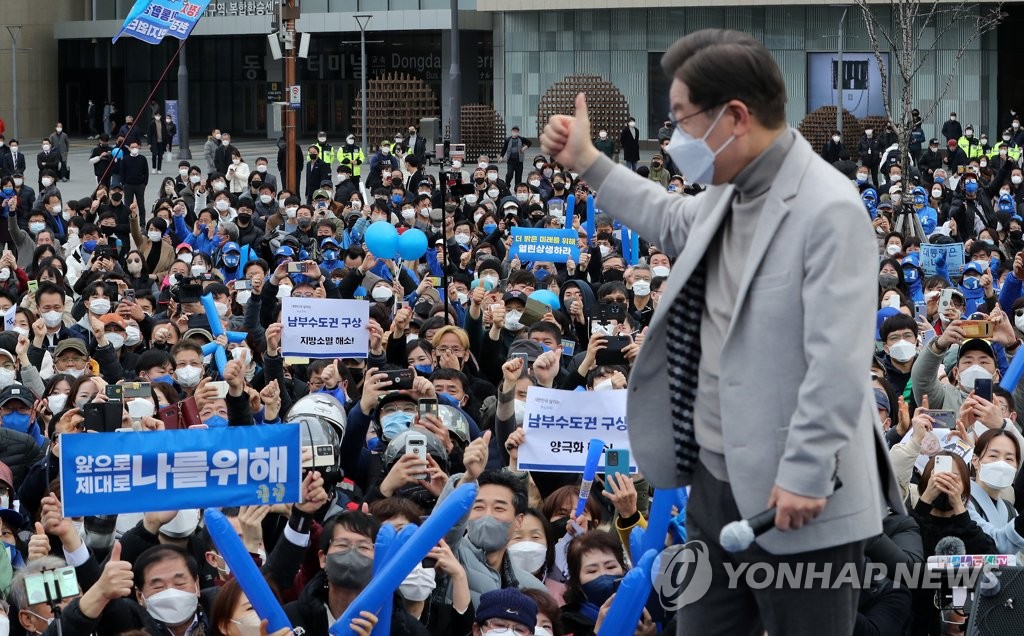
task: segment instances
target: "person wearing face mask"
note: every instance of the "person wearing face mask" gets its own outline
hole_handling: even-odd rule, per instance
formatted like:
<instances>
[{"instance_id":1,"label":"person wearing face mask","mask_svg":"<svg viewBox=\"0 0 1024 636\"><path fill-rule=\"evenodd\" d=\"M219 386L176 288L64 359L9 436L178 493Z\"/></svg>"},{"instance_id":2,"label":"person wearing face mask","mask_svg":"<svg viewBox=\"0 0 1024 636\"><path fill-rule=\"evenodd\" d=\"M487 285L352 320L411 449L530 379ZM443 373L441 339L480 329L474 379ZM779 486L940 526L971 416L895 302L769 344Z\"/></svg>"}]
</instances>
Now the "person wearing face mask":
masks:
<instances>
[{"instance_id":1,"label":"person wearing face mask","mask_svg":"<svg viewBox=\"0 0 1024 636\"><path fill-rule=\"evenodd\" d=\"M569 574L562 613L562 627L565 633L586 636L593 636L599 610L606 600L614 594L627 569L625 563L622 545L617 537L604 531L587 532L573 541L567 555ZM638 627L638 631L653 623L645 610L642 620L643 627Z\"/></svg>"},{"instance_id":2,"label":"person wearing face mask","mask_svg":"<svg viewBox=\"0 0 1024 636\"><path fill-rule=\"evenodd\" d=\"M42 433L36 419L35 402L33 392L23 385L15 382L16 372L12 355L5 350L0 350L0 398L0 419L3 423L4 428L26 434L33 438L40 447L45 446L47 439Z\"/></svg>"},{"instance_id":3,"label":"person wearing face mask","mask_svg":"<svg viewBox=\"0 0 1024 636\"><path fill-rule=\"evenodd\" d=\"M622 150L622 158L625 164L630 170L635 171L640 160L639 138L640 134L634 117L630 116L622 130L619 137L619 145Z\"/></svg>"},{"instance_id":4,"label":"person wearing face mask","mask_svg":"<svg viewBox=\"0 0 1024 636\"><path fill-rule=\"evenodd\" d=\"M911 372L915 400L920 405L926 395L930 409L959 410L968 396L973 393L977 379L988 379L997 385L1000 379L993 343L1002 345L1009 359L1016 355L1020 343L1008 318L999 309L990 314L990 319L994 324L992 343L979 338L965 339L961 320L955 320L949 323L938 336L920 350ZM952 370L950 383L939 383L937 375L939 366L952 345L960 345L956 355L956 363Z\"/></svg>"},{"instance_id":5,"label":"person wearing face mask","mask_svg":"<svg viewBox=\"0 0 1024 636\"><path fill-rule=\"evenodd\" d=\"M480 596L479 605L476 610L473 628L470 636L513 636L519 634L536 634L538 612L537 603L517 588L494 589Z\"/></svg>"},{"instance_id":6,"label":"person wearing face mask","mask_svg":"<svg viewBox=\"0 0 1024 636\"><path fill-rule=\"evenodd\" d=\"M241 155L237 148L232 144L230 133L222 132L219 144L215 150L214 164L215 168L214 172L225 175L231 165L232 156L236 154Z\"/></svg>"},{"instance_id":7,"label":"person wearing face mask","mask_svg":"<svg viewBox=\"0 0 1024 636\"><path fill-rule=\"evenodd\" d=\"M376 152L370 157L369 168L366 184L371 191L384 185L384 174L400 170L400 166L397 157L393 155L391 141L385 140L380 143Z\"/></svg>"},{"instance_id":8,"label":"person wearing face mask","mask_svg":"<svg viewBox=\"0 0 1024 636\"><path fill-rule=\"evenodd\" d=\"M542 148L599 192L597 206L678 259L661 302L673 308L654 317L631 373L627 407L638 465L656 487L695 486L687 511L688 536L710 543L711 569L723 574L727 557L717 540L725 524L774 506L777 531L760 536L752 547L760 557L804 563L822 557L859 560L863 540L882 532L878 511L884 499L897 510L902 509L896 481L877 468L877 453L885 450L865 373L838 361L849 356L866 361L874 346L871 321L878 279L862 267L878 254L863 207L847 178L823 161L797 132L785 124L785 82L769 52L756 38L731 30L702 30L679 39L662 57L662 68L671 79L670 100L677 127L669 151L688 180L710 186L698 197L680 198L613 165L591 145L586 96L577 95L574 117L552 116L541 137ZM837 633L853 631L858 593L851 588L796 605L769 592L715 585L708 595L679 611L681 630L706 632L711 621L717 634L750 631L752 626L772 632L820 630L825 622ZM763 293L782 305L813 306L829 314L815 319L815 326L785 327L787 312L771 317L737 309ZM771 394L796 407L779 410L718 387L723 378L747 389L771 375ZM776 624L776 612L735 612L726 625L715 622L721 608L752 594L782 610L787 627ZM748 354L769 329L773 340L802 363L782 370L775 359ZM764 259L793 241L810 247L787 263ZM858 336L840 342L825 334L840 324ZM745 462L736 454L739 446L759 448L758 462ZM808 259L822 266L811 276L783 274L790 267L806 272ZM782 211L767 202L772 190L790 198ZM844 292L818 283L833 275L844 278ZM811 198L792 184L809 180L819 184ZM806 392L809 385L830 395L829 407ZM699 346L675 345L685 337L701 342ZM867 467L851 471L850 460ZM677 436L677 444L657 442ZM834 489L836 473L844 488ZM770 431L785 430L784 440Z\"/></svg>"},{"instance_id":9,"label":"person wearing face mask","mask_svg":"<svg viewBox=\"0 0 1024 636\"><path fill-rule=\"evenodd\" d=\"M366 160L365 154L361 146L356 144L356 140L354 135L350 133L345 140L345 144L339 148L336 156L338 161L351 167L351 172L353 183L358 184L360 179L362 166Z\"/></svg>"},{"instance_id":10,"label":"person wearing face mask","mask_svg":"<svg viewBox=\"0 0 1024 636\"><path fill-rule=\"evenodd\" d=\"M167 234L167 223L161 218L155 217L146 224L146 234L142 235L138 210L133 208L129 213L130 229L132 238L143 258L148 272L155 276L155 280L162 280L169 270L175 259L175 250L171 242L163 239ZM129 274L136 277L141 273L141 260L135 273L130 270L134 267L127 262ZM151 286L152 281L146 281Z\"/></svg>"},{"instance_id":11,"label":"person wearing face mask","mask_svg":"<svg viewBox=\"0 0 1024 636\"><path fill-rule=\"evenodd\" d=\"M340 617L373 577L374 543L381 524L372 517L358 511L346 511L326 521L320 536L318 553L321 570L303 587L297 599L285 605L284 609L293 628L303 628L307 634L326 634L331 625ZM405 610L400 598L396 597L393 601L390 633L414 636L431 636L425 627ZM365 636L372 630L375 621L372 615L364 613L364 618L354 620L350 627L356 633ZM295 568L296 573L302 559L296 559Z\"/></svg>"},{"instance_id":12,"label":"person wearing face mask","mask_svg":"<svg viewBox=\"0 0 1024 636\"><path fill-rule=\"evenodd\" d=\"M966 306L965 313L969 315L977 311L985 311L995 299L995 291L993 287L992 277L989 271L988 262L974 260L969 262L965 265L962 277L958 288L966 300Z\"/></svg>"},{"instance_id":13,"label":"person wearing face mask","mask_svg":"<svg viewBox=\"0 0 1024 636\"><path fill-rule=\"evenodd\" d=\"M311 203L313 199L314 193L318 191L322 182L326 180L330 182L330 167L325 161L320 158L319 148L315 143L308 148L308 160L303 171L306 180L305 193L307 203Z\"/></svg>"},{"instance_id":14,"label":"person wearing face mask","mask_svg":"<svg viewBox=\"0 0 1024 636\"><path fill-rule=\"evenodd\" d=\"M156 634L184 634L199 630L203 633L210 633L209 613L217 588L201 593L200 586L199 566L195 558L182 547L166 543L149 547L135 558L133 568L136 598L145 611L145 625L148 632Z\"/></svg>"},{"instance_id":15,"label":"person wearing face mask","mask_svg":"<svg viewBox=\"0 0 1024 636\"><path fill-rule=\"evenodd\" d=\"M11 139L8 148L9 152L0 154L0 177L14 176L16 174L20 176L23 175L26 168L26 161L25 154L20 151L18 139Z\"/></svg>"},{"instance_id":16,"label":"person wearing face mask","mask_svg":"<svg viewBox=\"0 0 1024 636\"><path fill-rule=\"evenodd\" d=\"M864 129L864 133L858 143L858 153L862 166L867 168L871 177L871 182L877 187L879 184L877 172L881 161L881 154L883 149L879 140L874 134L874 130L869 127Z\"/></svg>"},{"instance_id":17,"label":"person wearing face mask","mask_svg":"<svg viewBox=\"0 0 1024 636\"><path fill-rule=\"evenodd\" d=\"M61 158L60 152L53 145L49 139L43 139L41 143L41 150L37 155L36 162L40 177L39 182L39 187L40 191L53 185L57 180L59 174ZM43 176L48 176L50 180L48 184L43 181Z\"/></svg>"},{"instance_id":18,"label":"person wearing face mask","mask_svg":"<svg viewBox=\"0 0 1024 636\"><path fill-rule=\"evenodd\" d=\"M123 205L127 208L136 202L144 223L146 210L145 201L145 191L149 181L150 170L146 158L140 155L140 143L133 140L129 145L129 151L128 156L123 156L118 164L124 196Z\"/></svg>"},{"instance_id":19,"label":"person wearing face mask","mask_svg":"<svg viewBox=\"0 0 1024 636\"><path fill-rule=\"evenodd\" d=\"M959 237L971 237L986 227L996 227L998 222L990 201L991 197L999 191L997 186L991 194L982 188L976 175L967 172L952 197L949 208L949 215L956 223Z\"/></svg>"},{"instance_id":20,"label":"person wearing face mask","mask_svg":"<svg viewBox=\"0 0 1024 636\"><path fill-rule=\"evenodd\" d=\"M242 160L242 154L237 150L231 154L230 163L227 168L227 170L224 174L227 181L228 189L232 194L237 196L248 190L248 182L251 171L249 165ZM329 173L329 166L326 171Z\"/></svg>"},{"instance_id":21,"label":"person wearing face mask","mask_svg":"<svg viewBox=\"0 0 1024 636\"><path fill-rule=\"evenodd\" d=\"M885 371L885 378L896 390L897 394L904 396L912 413L917 404L912 393L909 389L911 373L917 354L917 339L919 328L915 320L904 314L898 314L885 319L879 329L880 340L883 344Z\"/></svg>"},{"instance_id":22,"label":"person wearing face mask","mask_svg":"<svg viewBox=\"0 0 1024 636\"><path fill-rule=\"evenodd\" d=\"M514 185L520 183L522 179L525 154L530 145L528 141L520 137L520 130L518 126L511 127L511 133L504 142L501 154L501 160L506 162L508 167L508 171L506 175L505 183Z\"/></svg>"},{"instance_id":23,"label":"person wearing face mask","mask_svg":"<svg viewBox=\"0 0 1024 636\"><path fill-rule=\"evenodd\" d=\"M830 138L826 141L822 148L821 153L822 158L828 163L833 164L839 161L845 161L849 160L849 154L844 145L840 131L836 130L832 134Z\"/></svg>"},{"instance_id":24,"label":"person wearing face mask","mask_svg":"<svg viewBox=\"0 0 1024 636\"><path fill-rule=\"evenodd\" d=\"M151 174L162 174L162 167L163 155L172 140L163 117L159 113L155 113L148 126L148 131L147 138L149 143L152 159Z\"/></svg>"},{"instance_id":25,"label":"person wearing face mask","mask_svg":"<svg viewBox=\"0 0 1024 636\"><path fill-rule=\"evenodd\" d=\"M1024 550L1024 517L1019 516L1012 503L1005 498L1002 493L1009 492L1015 480L1021 459L1021 447L1019 439L1006 430L986 430L977 438L971 463L970 497L967 506L970 517L995 543L999 553L1010 554Z\"/></svg>"},{"instance_id":26,"label":"person wearing face mask","mask_svg":"<svg viewBox=\"0 0 1024 636\"><path fill-rule=\"evenodd\" d=\"M911 252L904 257L900 262L904 282L909 292L909 296L914 303L921 303L925 301L923 286L923 279L924 275L923 270L920 265L920 254L917 252Z\"/></svg>"},{"instance_id":27,"label":"person wearing face mask","mask_svg":"<svg viewBox=\"0 0 1024 636\"><path fill-rule=\"evenodd\" d=\"M914 208L926 237L931 235L938 224L938 214L937 210L929 205L928 195L925 189L920 186L916 186L912 192L912 199Z\"/></svg>"},{"instance_id":28,"label":"person wearing face mask","mask_svg":"<svg viewBox=\"0 0 1024 636\"><path fill-rule=\"evenodd\" d=\"M649 176L647 178L658 183L667 188L670 175L664 166L664 157L660 154L654 154L651 160Z\"/></svg>"}]
</instances>

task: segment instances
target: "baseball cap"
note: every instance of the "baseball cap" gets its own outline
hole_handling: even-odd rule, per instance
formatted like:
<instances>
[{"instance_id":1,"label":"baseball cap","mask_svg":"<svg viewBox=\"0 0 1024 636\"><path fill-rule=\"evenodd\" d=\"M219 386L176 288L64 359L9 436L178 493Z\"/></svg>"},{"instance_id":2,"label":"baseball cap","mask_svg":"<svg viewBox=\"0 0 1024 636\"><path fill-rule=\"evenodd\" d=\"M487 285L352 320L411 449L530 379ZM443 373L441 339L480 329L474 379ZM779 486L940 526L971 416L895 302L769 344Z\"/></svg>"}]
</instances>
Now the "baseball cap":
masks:
<instances>
[{"instance_id":1,"label":"baseball cap","mask_svg":"<svg viewBox=\"0 0 1024 636\"><path fill-rule=\"evenodd\" d=\"M58 343L54 351L53 356L55 358L59 357L64 352L70 349L80 353L84 356L89 356L85 342L80 339L73 337L65 339Z\"/></svg>"},{"instance_id":2,"label":"baseball cap","mask_svg":"<svg viewBox=\"0 0 1024 636\"><path fill-rule=\"evenodd\" d=\"M127 323L124 318L117 314L113 313L109 313L102 316L99 320L105 325L114 324L119 326L123 329L127 327Z\"/></svg>"},{"instance_id":3,"label":"baseball cap","mask_svg":"<svg viewBox=\"0 0 1024 636\"><path fill-rule=\"evenodd\" d=\"M877 409L884 409L886 412L890 412L890 403L887 394L882 390L878 388L874 388L874 395L875 401Z\"/></svg>"},{"instance_id":4,"label":"baseball cap","mask_svg":"<svg viewBox=\"0 0 1024 636\"><path fill-rule=\"evenodd\" d=\"M543 352L543 348L537 343L528 339L520 339L515 341L509 346L508 353L509 360L516 354L526 354L529 362L535 361Z\"/></svg>"},{"instance_id":5,"label":"baseball cap","mask_svg":"<svg viewBox=\"0 0 1024 636\"><path fill-rule=\"evenodd\" d=\"M318 198L330 199L332 194L323 189L317 189L313 194L313 198L314 200ZM320 184L323 185L325 184Z\"/></svg>"},{"instance_id":6,"label":"baseball cap","mask_svg":"<svg viewBox=\"0 0 1024 636\"><path fill-rule=\"evenodd\" d=\"M963 341L957 354L957 360L967 353L973 351L978 351L986 354L995 360L995 356L994 351L989 341L979 338L974 338Z\"/></svg>"},{"instance_id":7,"label":"baseball cap","mask_svg":"<svg viewBox=\"0 0 1024 636\"><path fill-rule=\"evenodd\" d=\"M538 610L536 602L518 589L509 588L488 591L481 595L475 615L475 622L479 625L493 618L498 618L523 625L532 633L535 629Z\"/></svg>"},{"instance_id":8,"label":"baseball cap","mask_svg":"<svg viewBox=\"0 0 1024 636\"><path fill-rule=\"evenodd\" d=\"M24 386L19 384L11 384L0 391L0 407L12 400L17 400L30 407L34 404L34 396L31 391Z\"/></svg>"}]
</instances>

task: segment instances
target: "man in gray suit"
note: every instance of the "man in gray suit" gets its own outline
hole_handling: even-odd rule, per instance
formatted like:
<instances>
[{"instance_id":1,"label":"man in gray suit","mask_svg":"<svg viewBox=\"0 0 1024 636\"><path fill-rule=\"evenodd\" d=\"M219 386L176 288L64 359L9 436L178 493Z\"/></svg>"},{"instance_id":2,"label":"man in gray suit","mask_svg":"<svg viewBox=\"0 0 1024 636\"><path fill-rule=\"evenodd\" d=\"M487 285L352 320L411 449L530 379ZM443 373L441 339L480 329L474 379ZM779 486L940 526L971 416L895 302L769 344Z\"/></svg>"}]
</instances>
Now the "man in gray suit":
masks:
<instances>
[{"instance_id":1,"label":"man in gray suit","mask_svg":"<svg viewBox=\"0 0 1024 636\"><path fill-rule=\"evenodd\" d=\"M858 591L848 584L828 589L750 589L744 576L730 590L728 573L742 564L814 564L818 572L831 565L830 587L843 565L862 563L864 539L880 534L885 505L881 481L892 509L903 510L891 475L869 381L869 362L873 351L877 250L871 224L849 180L823 161L785 120L786 84L763 44L735 30L704 30L678 40L661 59L663 68L672 80L670 99L675 128L669 153L689 180L710 186L699 196L681 199L602 156L592 144L585 96L577 96L575 117L553 116L542 136L542 148L598 190L598 205L676 259L629 382L628 415L632 448L643 475L659 489L692 485L687 512L688 537L705 543L714 577L707 595L679 613L680 634L850 634L856 620ZM718 543L724 524L776 507L775 526L746 550L730 555Z\"/></svg>"}]
</instances>

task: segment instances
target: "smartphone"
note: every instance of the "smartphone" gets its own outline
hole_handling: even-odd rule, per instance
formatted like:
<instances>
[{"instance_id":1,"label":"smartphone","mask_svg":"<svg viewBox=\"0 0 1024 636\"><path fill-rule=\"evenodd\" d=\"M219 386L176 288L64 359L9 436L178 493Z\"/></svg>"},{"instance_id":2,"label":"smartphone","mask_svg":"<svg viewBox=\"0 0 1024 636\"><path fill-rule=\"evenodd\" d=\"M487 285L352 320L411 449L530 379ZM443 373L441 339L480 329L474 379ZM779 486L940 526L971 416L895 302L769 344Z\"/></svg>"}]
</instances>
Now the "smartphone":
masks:
<instances>
[{"instance_id":1,"label":"smartphone","mask_svg":"<svg viewBox=\"0 0 1024 636\"><path fill-rule=\"evenodd\" d=\"M215 399L223 399L227 397L229 386L226 381L216 381L208 383L208 385L217 389L217 394L215 395Z\"/></svg>"},{"instance_id":2,"label":"smartphone","mask_svg":"<svg viewBox=\"0 0 1024 636\"><path fill-rule=\"evenodd\" d=\"M974 338L991 339L993 331L993 322L986 320L966 320L961 322L961 329L963 330L965 338Z\"/></svg>"},{"instance_id":3,"label":"smartphone","mask_svg":"<svg viewBox=\"0 0 1024 636\"><path fill-rule=\"evenodd\" d=\"M233 286L236 291L253 290L252 280L245 278L234 281Z\"/></svg>"},{"instance_id":4,"label":"smartphone","mask_svg":"<svg viewBox=\"0 0 1024 636\"><path fill-rule=\"evenodd\" d=\"M515 358L522 359L522 365L520 375L520 377L526 377L528 373L529 367L529 355L526 353L515 353L510 357Z\"/></svg>"},{"instance_id":5,"label":"smartphone","mask_svg":"<svg viewBox=\"0 0 1024 636\"><path fill-rule=\"evenodd\" d=\"M921 302L919 303L915 303L915 319L920 320L927 320L927 302Z\"/></svg>"},{"instance_id":6,"label":"smartphone","mask_svg":"<svg viewBox=\"0 0 1024 636\"><path fill-rule=\"evenodd\" d=\"M938 473L948 473L953 471L953 460L952 456L946 455L936 455L934 461L933 474Z\"/></svg>"},{"instance_id":7,"label":"smartphone","mask_svg":"<svg viewBox=\"0 0 1024 636\"><path fill-rule=\"evenodd\" d=\"M952 410L924 410L923 413L931 417L937 424L941 428L956 429L956 423L957 413Z\"/></svg>"},{"instance_id":8,"label":"smartphone","mask_svg":"<svg viewBox=\"0 0 1024 636\"><path fill-rule=\"evenodd\" d=\"M951 307L954 294L954 288L944 288L941 292L938 304L938 313L943 314Z\"/></svg>"},{"instance_id":9,"label":"smartphone","mask_svg":"<svg viewBox=\"0 0 1024 636\"><path fill-rule=\"evenodd\" d=\"M426 277L432 287L440 287L442 283L441 282L441 278L436 276Z\"/></svg>"},{"instance_id":10,"label":"smartphone","mask_svg":"<svg viewBox=\"0 0 1024 636\"><path fill-rule=\"evenodd\" d=\"M607 321L614 320L622 323L625 319L625 310L623 306L617 303L603 303L598 305L598 309L597 318L602 321Z\"/></svg>"},{"instance_id":11,"label":"smartphone","mask_svg":"<svg viewBox=\"0 0 1024 636\"><path fill-rule=\"evenodd\" d=\"M303 262L289 262L287 266L287 273L305 273L307 270L307 264Z\"/></svg>"},{"instance_id":12,"label":"smartphone","mask_svg":"<svg viewBox=\"0 0 1024 636\"><path fill-rule=\"evenodd\" d=\"M27 284L28 290L32 293L34 294L38 289L38 281L34 280L29 280Z\"/></svg>"},{"instance_id":13,"label":"smartphone","mask_svg":"<svg viewBox=\"0 0 1024 636\"><path fill-rule=\"evenodd\" d=\"M606 347L602 350L598 351L596 358L597 365L621 365L626 364L626 359L622 351L627 346L631 343L629 336L606 336Z\"/></svg>"},{"instance_id":14,"label":"smartphone","mask_svg":"<svg viewBox=\"0 0 1024 636\"><path fill-rule=\"evenodd\" d=\"M605 492L612 492L610 485L611 476L615 474L622 474L630 479L629 471L630 467L629 452L627 449L606 449L604 453L605 465Z\"/></svg>"},{"instance_id":15,"label":"smartphone","mask_svg":"<svg viewBox=\"0 0 1024 636\"><path fill-rule=\"evenodd\" d=\"M123 398L152 398L152 393L151 384L148 382L125 382L120 385L123 390Z\"/></svg>"},{"instance_id":16,"label":"smartphone","mask_svg":"<svg viewBox=\"0 0 1024 636\"><path fill-rule=\"evenodd\" d=\"M562 349L562 355L564 356L573 357L575 353L575 348L576 344L575 341L564 339L562 339L560 345Z\"/></svg>"},{"instance_id":17,"label":"smartphone","mask_svg":"<svg viewBox=\"0 0 1024 636\"><path fill-rule=\"evenodd\" d=\"M413 370L409 368L404 369L384 371L391 383L390 390L411 390L413 382L414 374Z\"/></svg>"},{"instance_id":18,"label":"smartphone","mask_svg":"<svg viewBox=\"0 0 1024 636\"><path fill-rule=\"evenodd\" d=\"M993 398L993 386L992 379L982 379L980 378L975 380L974 387L974 392L976 396L983 398L988 401L991 402Z\"/></svg>"},{"instance_id":19,"label":"smartphone","mask_svg":"<svg viewBox=\"0 0 1024 636\"><path fill-rule=\"evenodd\" d=\"M82 409L85 429L97 432L112 432L122 427L122 403L117 401L99 403L91 402L86 404Z\"/></svg>"},{"instance_id":20,"label":"smartphone","mask_svg":"<svg viewBox=\"0 0 1024 636\"><path fill-rule=\"evenodd\" d=\"M435 418L439 418L438 400L434 398L423 398L418 401L418 406L419 416L422 418L427 416L431 416Z\"/></svg>"},{"instance_id":21,"label":"smartphone","mask_svg":"<svg viewBox=\"0 0 1024 636\"><path fill-rule=\"evenodd\" d=\"M115 384L107 384L105 388L105 395L109 401L123 401L124 395L123 386Z\"/></svg>"},{"instance_id":22,"label":"smartphone","mask_svg":"<svg viewBox=\"0 0 1024 636\"><path fill-rule=\"evenodd\" d=\"M427 463L426 438L424 434L414 431L410 431L406 437L406 443L405 454L416 454L422 462L425 467ZM412 474L413 479L422 480L429 478L427 473Z\"/></svg>"},{"instance_id":23,"label":"smartphone","mask_svg":"<svg viewBox=\"0 0 1024 636\"><path fill-rule=\"evenodd\" d=\"M52 570L46 570L40 573L26 576L24 581L29 605L40 603L56 602L77 596L81 593L79 587L74 567L66 566Z\"/></svg>"},{"instance_id":24,"label":"smartphone","mask_svg":"<svg viewBox=\"0 0 1024 636\"><path fill-rule=\"evenodd\" d=\"M136 302L136 290L133 288L126 288L122 295L122 299L129 302L134 303Z\"/></svg>"}]
</instances>

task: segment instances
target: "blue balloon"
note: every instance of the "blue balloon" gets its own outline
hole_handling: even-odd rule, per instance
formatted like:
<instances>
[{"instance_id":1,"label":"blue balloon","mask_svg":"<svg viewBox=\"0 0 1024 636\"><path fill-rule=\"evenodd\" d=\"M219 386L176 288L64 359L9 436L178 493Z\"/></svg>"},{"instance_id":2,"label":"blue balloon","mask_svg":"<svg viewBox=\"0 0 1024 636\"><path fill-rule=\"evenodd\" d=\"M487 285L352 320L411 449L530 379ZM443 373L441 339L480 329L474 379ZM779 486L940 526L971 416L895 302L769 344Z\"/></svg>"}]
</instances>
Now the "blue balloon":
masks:
<instances>
[{"instance_id":1,"label":"blue balloon","mask_svg":"<svg viewBox=\"0 0 1024 636\"><path fill-rule=\"evenodd\" d=\"M121 147L116 147L111 150L111 155L113 159L117 160L122 158L124 153Z\"/></svg>"},{"instance_id":2,"label":"blue balloon","mask_svg":"<svg viewBox=\"0 0 1024 636\"><path fill-rule=\"evenodd\" d=\"M528 296L546 305L552 309L552 311L560 309L561 305L557 294L547 289L537 289Z\"/></svg>"},{"instance_id":3,"label":"blue balloon","mask_svg":"<svg viewBox=\"0 0 1024 636\"><path fill-rule=\"evenodd\" d=\"M394 258L397 251L399 236L396 228L386 221L381 220L373 223L366 229L364 240L369 251L379 258L388 259Z\"/></svg>"},{"instance_id":4,"label":"blue balloon","mask_svg":"<svg viewBox=\"0 0 1024 636\"><path fill-rule=\"evenodd\" d=\"M402 258L406 260L418 260L426 253L428 245L428 240L426 235L422 230L415 228L408 229L398 237L398 251Z\"/></svg>"}]
</instances>

